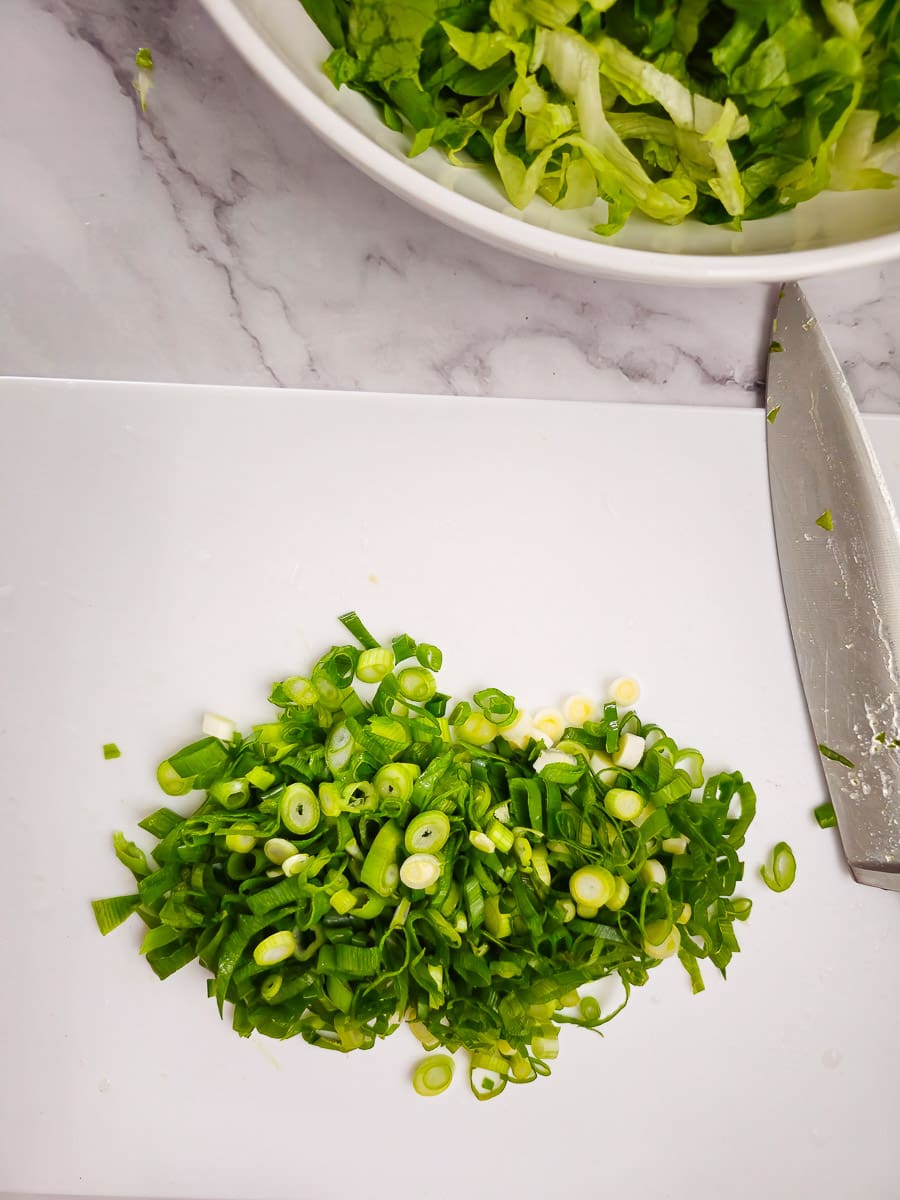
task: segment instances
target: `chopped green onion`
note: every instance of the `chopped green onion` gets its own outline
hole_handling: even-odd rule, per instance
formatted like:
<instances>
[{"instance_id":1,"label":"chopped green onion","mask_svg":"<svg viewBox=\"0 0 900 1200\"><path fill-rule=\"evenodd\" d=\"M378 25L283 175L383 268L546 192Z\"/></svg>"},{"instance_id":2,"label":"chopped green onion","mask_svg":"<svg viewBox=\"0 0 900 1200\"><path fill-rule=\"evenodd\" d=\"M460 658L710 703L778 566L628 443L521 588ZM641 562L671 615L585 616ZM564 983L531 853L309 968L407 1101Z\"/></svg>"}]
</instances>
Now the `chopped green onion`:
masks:
<instances>
[{"instance_id":1,"label":"chopped green onion","mask_svg":"<svg viewBox=\"0 0 900 1200\"><path fill-rule=\"evenodd\" d=\"M354 737L346 722L340 721L332 726L325 743L325 761L333 775L340 775L347 766L354 751Z\"/></svg>"},{"instance_id":2,"label":"chopped green onion","mask_svg":"<svg viewBox=\"0 0 900 1200\"><path fill-rule=\"evenodd\" d=\"M535 713L532 722L533 730L546 736L553 745L560 740L565 730L565 719L559 710L551 708L545 708Z\"/></svg>"},{"instance_id":3,"label":"chopped green onion","mask_svg":"<svg viewBox=\"0 0 900 1200\"><path fill-rule=\"evenodd\" d=\"M297 948L293 933L289 931L279 931L264 939L255 946L253 953L254 961L260 966L267 966L276 964L292 956Z\"/></svg>"},{"instance_id":4,"label":"chopped green onion","mask_svg":"<svg viewBox=\"0 0 900 1200\"><path fill-rule=\"evenodd\" d=\"M286 788L281 798L279 809L279 813L282 824L291 832L298 835L305 835L311 833L319 823L320 809L318 798L311 788L302 783L295 783Z\"/></svg>"},{"instance_id":5,"label":"chopped green onion","mask_svg":"<svg viewBox=\"0 0 900 1200\"><path fill-rule=\"evenodd\" d=\"M675 763L676 768L685 772L692 789L700 788L703 783L703 770L704 760L702 754L694 749L683 749L677 756Z\"/></svg>"},{"instance_id":6,"label":"chopped green onion","mask_svg":"<svg viewBox=\"0 0 900 1200\"><path fill-rule=\"evenodd\" d=\"M412 889L424 889L430 887L437 882L441 873L441 861L432 854L424 853L414 853L405 859L399 869L399 878L403 884Z\"/></svg>"},{"instance_id":7,"label":"chopped green onion","mask_svg":"<svg viewBox=\"0 0 900 1200\"><path fill-rule=\"evenodd\" d=\"M371 892L361 887L357 892L357 905L353 913L354 917L367 920L380 915L386 907L386 899Z\"/></svg>"},{"instance_id":8,"label":"chopped green onion","mask_svg":"<svg viewBox=\"0 0 900 1200\"><path fill-rule=\"evenodd\" d=\"M522 835L514 836L513 843L513 850L518 860L522 867L527 868L531 861L532 857L532 849L531 844L526 837Z\"/></svg>"},{"instance_id":9,"label":"chopped green onion","mask_svg":"<svg viewBox=\"0 0 900 1200\"><path fill-rule=\"evenodd\" d=\"M296 676L286 680L280 685L289 701L300 708L304 709L313 707L319 700L318 692L311 680L302 676Z\"/></svg>"},{"instance_id":10,"label":"chopped green onion","mask_svg":"<svg viewBox=\"0 0 900 1200\"><path fill-rule=\"evenodd\" d=\"M357 898L351 890L344 888L332 894L330 898L330 905L338 914L343 915L349 912L355 908L357 904Z\"/></svg>"},{"instance_id":11,"label":"chopped green onion","mask_svg":"<svg viewBox=\"0 0 900 1200\"><path fill-rule=\"evenodd\" d=\"M571 726L583 726L585 722L593 718L596 707L591 697L584 695L577 694L571 696L564 702L562 711L566 722Z\"/></svg>"},{"instance_id":12,"label":"chopped green onion","mask_svg":"<svg viewBox=\"0 0 900 1200\"><path fill-rule=\"evenodd\" d=\"M542 845L538 845L533 848L532 855L532 867L540 882L546 887L551 887L552 880L548 860L548 851L546 847Z\"/></svg>"},{"instance_id":13,"label":"chopped green onion","mask_svg":"<svg viewBox=\"0 0 900 1200\"><path fill-rule=\"evenodd\" d=\"M377 793L383 800L393 798L404 804L412 795L415 782L421 772L416 764L400 763L390 763L380 768L374 778L374 785Z\"/></svg>"},{"instance_id":14,"label":"chopped green onion","mask_svg":"<svg viewBox=\"0 0 900 1200\"><path fill-rule=\"evenodd\" d=\"M623 676L614 680L609 689L609 699L620 708L628 708L636 704L640 696L640 686L637 680L631 677Z\"/></svg>"},{"instance_id":15,"label":"chopped green onion","mask_svg":"<svg viewBox=\"0 0 900 1200\"><path fill-rule=\"evenodd\" d=\"M780 403L771 408L766 418L769 423L773 425L782 407Z\"/></svg>"},{"instance_id":16,"label":"chopped green onion","mask_svg":"<svg viewBox=\"0 0 900 1200\"><path fill-rule=\"evenodd\" d=\"M321 815L330 818L337 818L343 810L343 789L332 782L326 781L319 784L318 795Z\"/></svg>"},{"instance_id":17,"label":"chopped green onion","mask_svg":"<svg viewBox=\"0 0 900 1200\"><path fill-rule=\"evenodd\" d=\"M440 1040L423 1024L417 1021L408 1021L408 1027L426 1051L430 1051L438 1048L441 1044Z\"/></svg>"},{"instance_id":18,"label":"chopped green onion","mask_svg":"<svg viewBox=\"0 0 900 1200\"><path fill-rule=\"evenodd\" d=\"M136 878L140 880L151 873L144 852L135 843L130 841L119 831L113 834L113 845L116 856L122 864L128 868Z\"/></svg>"},{"instance_id":19,"label":"chopped green onion","mask_svg":"<svg viewBox=\"0 0 900 1200\"><path fill-rule=\"evenodd\" d=\"M826 509L814 522L824 530L829 532L833 530L833 521L832 514L830 509Z\"/></svg>"},{"instance_id":20,"label":"chopped green onion","mask_svg":"<svg viewBox=\"0 0 900 1200\"><path fill-rule=\"evenodd\" d=\"M550 1072L562 1023L595 1027L616 1014L577 998L583 984L618 977L627 989L643 983L658 959L678 955L696 991L703 989L699 960L723 973L738 947L733 925L749 915L750 902L733 894L744 869L738 854L756 806L753 790L738 773L703 776L703 757L641 721L625 702L637 697L633 680L596 713L590 697L569 697L565 711L522 712L509 694L491 688L455 705L436 685L439 651L404 634L384 649L353 613L343 619L360 646L332 646L306 674L275 682L269 696L279 715L244 735L207 722L208 735L171 755L159 768L160 783L170 794L200 793L192 814L161 807L140 823L158 841L151 858L121 833L114 837L114 851L136 880L133 894L94 902L95 918L105 933L136 910L147 925L140 951L162 979L196 958L212 976L209 989L220 1009L233 1003L235 1030L281 1038L298 1035L313 1044L344 1052L369 1047L406 1021L418 1022L426 1045L467 1049L471 1057L470 1083L479 1100Z\"/></svg>"},{"instance_id":21,"label":"chopped green onion","mask_svg":"<svg viewBox=\"0 0 900 1200\"><path fill-rule=\"evenodd\" d=\"M157 779L160 787L167 795L174 796L185 795L193 789L193 778L185 779L173 768L171 762L167 760L159 764L157 771Z\"/></svg>"},{"instance_id":22,"label":"chopped green onion","mask_svg":"<svg viewBox=\"0 0 900 1200\"><path fill-rule=\"evenodd\" d=\"M484 924L488 931L496 938L504 938L510 936L512 929L512 925L509 915L500 908L500 895L491 895L484 901Z\"/></svg>"},{"instance_id":23,"label":"chopped green onion","mask_svg":"<svg viewBox=\"0 0 900 1200\"><path fill-rule=\"evenodd\" d=\"M104 899L92 902L92 909L100 932L105 935L125 921L141 905L142 897L138 894L133 894Z\"/></svg>"},{"instance_id":24,"label":"chopped green onion","mask_svg":"<svg viewBox=\"0 0 900 1200\"><path fill-rule=\"evenodd\" d=\"M521 749L527 745L533 733L533 718L530 713L521 710L517 710L513 720L504 726L500 732L501 736L509 743L515 747Z\"/></svg>"},{"instance_id":25,"label":"chopped green onion","mask_svg":"<svg viewBox=\"0 0 900 1200\"><path fill-rule=\"evenodd\" d=\"M231 880L240 881L251 878L265 859L261 851L253 850L248 852L232 851L228 856L225 863L226 873Z\"/></svg>"},{"instance_id":26,"label":"chopped green onion","mask_svg":"<svg viewBox=\"0 0 900 1200\"><path fill-rule=\"evenodd\" d=\"M642 866L640 870L640 878L643 883L649 886L661 887L666 882L667 876L665 867L659 860L653 859L648 859Z\"/></svg>"},{"instance_id":27,"label":"chopped green onion","mask_svg":"<svg viewBox=\"0 0 900 1200\"><path fill-rule=\"evenodd\" d=\"M442 652L438 647L427 643L418 643L415 649L415 655L421 666L435 672L439 671L442 666Z\"/></svg>"},{"instance_id":28,"label":"chopped green onion","mask_svg":"<svg viewBox=\"0 0 900 1200\"><path fill-rule=\"evenodd\" d=\"M299 873L310 859L310 855L302 852L298 852L287 857L282 861L281 866L283 873L288 877L293 876Z\"/></svg>"},{"instance_id":29,"label":"chopped green onion","mask_svg":"<svg viewBox=\"0 0 900 1200\"><path fill-rule=\"evenodd\" d=\"M168 808L164 807L151 814L139 823L139 828L143 829L159 839L163 839L184 822L185 818Z\"/></svg>"},{"instance_id":30,"label":"chopped green onion","mask_svg":"<svg viewBox=\"0 0 900 1200\"><path fill-rule=\"evenodd\" d=\"M419 667L415 668L410 667L400 671L397 677L400 693L403 697L416 703L425 703L435 695L436 690L436 681L432 672L426 668Z\"/></svg>"},{"instance_id":31,"label":"chopped green onion","mask_svg":"<svg viewBox=\"0 0 900 1200\"><path fill-rule=\"evenodd\" d=\"M403 843L403 833L394 821L388 821L382 826L370 847L362 866L360 873L360 881L381 896L389 896L395 890L400 877L398 862L399 850Z\"/></svg>"},{"instance_id":32,"label":"chopped green onion","mask_svg":"<svg viewBox=\"0 0 900 1200\"><path fill-rule=\"evenodd\" d=\"M228 754L220 741L211 737L206 737L187 746L159 765L157 772L158 781L163 791L170 795L183 795L193 790L198 777L205 777L208 773L221 771L227 761Z\"/></svg>"},{"instance_id":33,"label":"chopped green onion","mask_svg":"<svg viewBox=\"0 0 900 1200\"><path fill-rule=\"evenodd\" d=\"M218 780L213 783L208 790L209 797L224 808L230 810L236 810L242 808L250 801L250 784L248 779L236 779L234 780Z\"/></svg>"},{"instance_id":34,"label":"chopped green onion","mask_svg":"<svg viewBox=\"0 0 900 1200\"><path fill-rule=\"evenodd\" d=\"M822 756L830 760L840 764L852 770L856 769L854 763L846 757L838 752L819 742L818 748Z\"/></svg>"},{"instance_id":35,"label":"chopped green onion","mask_svg":"<svg viewBox=\"0 0 900 1200\"><path fill-rule=\"evenodd\" d=\"M607 786L614 785L619 775L619 770L613 763L611 758L602 751L597 751L591 754L589 762L590 767L600 782Z\"/></svg>"},{"instance_id":36,"label":"chopped green onion","mask_svg":"<svg viewBox=\"0 0 900 1200\"><path fill-rule=\"evenodd\" d=\"M467 702L463 701L456 704L450 713L448 720L450 725L454 727L464 724L471 714L471 705Z\"/></svg>"},{"instance_id":37,"label":"chopped green onion","mask_svg":"<svg viewBox=\"0 0 900 1200\"><path fill-rule=\"evenodd\" d=\"M442 810L429 810L419 814L411 820L405 831L404 844L406 851L411 854L423 851L436 852L443 848L450 835L450 822L448 816Z\"/></svg>"},{"instance_id":38,"label":"chopped green onion","mask_svg":"<svg viewBox=\"0 0 900 1200\"><path fill-rule=\"evenodd\" d=\"M207 712L202 717L202 732L221 741L228 742L232 741L236 729L235 722L228 718L214 713Z\"/></svg>"},{"instance_id":39,"label":"chopped green onion","mask_svg":"<svg viewBox=\"0 0 900 1200\"><path fill-rule=\"evenodd\" d=\"M582 1019L589 1024L594 1024L599 1020L601 1013L601 1007L596 998L589 996L581 998L579 1006Z\"/></svg>"},{"instance_id":40,"label":"chopped green onion","mask_svg":"<svg viewBox=\"0 0 900 1200\"><path fill-rule=\"evenodd\" d=\"M676 837L666 838L661 841L661 849L668 854L675 856L679 856L685 854L688 848L689 840L686 836L682 835Z\"/></svg>"},{"instance_id":41,"label":"chopped green onion","mask_svg":"<svg viewBox=\"0 0 900 1200\"><path fill-rule=\"evenodd\" d=\"M121 757L121 752L118 746L114 743L107 743L103 745L102 750L103 756L105 760L115 759Z\"/></svg>"},{"instance_id":42,"label":"chopped green onion","mask_svg":"<svg viewBox=\"0 0 900 1200\"><path fill-rule=\"evenodd\" d=\"M393 639L392 646L396 662L400 663L414 657L416 652L416 642L405 633Z\"/></svg>"},{"instance_id":43,"label":"chopped green onion","mask_svg":"<svg viewBox=\"0 0 900 1200\"><path fill-rule=\"evenodd\" d=\"M582 773L582 769L576 757L556 749L545 749L539 753L533 764L534 770L542 774L545 779L550 782L566 784L575 782ZM575 768L574 771L567 768Z\"/></svg>"},{"instance_id":44,"label":"chopped green onion","mask_svg":"<svg viewBox=\"0 0 900 1200\"><path fill-rule=\"evenodd\" d=\"M453 1059L448 1055L434 1055L421 1061L416 1068L413 1075L413 1087L419 1095L427 1097L439 1095L447 1089L452 1081L454 1070Z\"/></svg>"},{"instance_id":45,"label":"chopped green onion","mask_svg":"<svg viewBox=\"0 0 900 1200\"><path fill-rule=\"evenodd\" d=\"M587 866L579 869L570 876L568 884L569 891L576 904L590 906L596 909L605 904L615 893L615 879L609 870L599 866Z\"/></svg>"},{"instance_id":46,"label":"chopped green onion","mask_svg":"<svg viewBox=\"0 0 900 1200\"><path fill-rule=\"evenodd\" d=\"M296 847L288 840L281 838L271 838L266 841L263 847L264 852L269 861L280 867L285 861L296 853Z\"/></svg>"},{"instance_id":47,"label":"chopped green onion","mask_svg":"<svg viewBox=\"0 0 900 1200\"><path fill-rule=\"evenodd\" d=\"M513 831L496 819L492 819L488 824L485 830L485 834L493 843L497 850L503 853L509 853L513 848L515 837Z\"/></svg>"},{"instance_id":48,"label":"chopped green onion","mask_svg":"<svg viewBox=\"0 0 900 1200\"><path fill-rule=\"evenodd\" d=\"M783 352L783 348L782 344L778 341L773 339L770 343L769 350L769 354Z\"/></svg>"},{"instance_id":49,"label":"chopped green onion","mask_svg":"<svg viewBox=\"0 0 900 1200\"><path fill-rule=\"evenodd\" d=\"M341 707L344 697L344 690L332 681L325 672L317 667L313 672L312 683L315 689L318 701L322 706L331 711L338 711Z\"/></svg>"},{"instance_id":50,"label":"chopped green onion","mask_svg":"<svg viewBox=\"0 0 900 1200\"><path fill-rule=\"evenodd\" d=\"M260 994L262 999L270 1004L273 1001L280 991L283 984L283 976L280 974L275 974L266 978L260 985Z\"/></svg>"},{"instance_id":51,"label":"chopped green onion","mask_svg":"<svg viewBox=\"0 0 900 1200\"><path fill-rule=\"evenodd\" d=\"M141 111L146 113L147 103L147 97L152 84L152 76L154 65L151 50L146 47L140 47L135 56L135 64L138 68L137 77L133 85L138 94Z\"/></svg>"},{"instance_id":52,"label":"chopped green onion","mask_svg":"<svg viewBox=\"0 0 900 1200\"><path fill-rule=\"evenodd\" d=\"M814 810L814 815L819 827L823 829L835 827L837 824L837 816L833 805L830 801L817 806Z\"/></svg>"},{"instance_id":53,"label":"chopped green onion","mask_svg":"<svg viewBox=\"0 0 900 1200\"><path fill-rule=\"evenodd\" d=\"M484 716L498 726L502 726L507 723L512 723L516 714L515 701L512 697L495 688L487 688L475 693L473 697L474 702L481 710Z\"/></svg>"},{"instance_id":54,"label":"chopped green onion","mask_svg":"<svg viewBox=\"0 0 900 1200\"><path fill-rule=\"evenodd\" d=\"M614 764L624 770L632 770L640 764L645 748L645 739L638 735L627 732L621 735L617 749L612 753L612 760Z\"/></svg>"},{"instance_id":55,"label":"chopped green onion","mask_svg":"<svg viewBox=\"0 0 900 1200\"><path fill-rule=\"evenodd\" d=\"M371 650L380 649L380 643L373 636L365 626L356 612L350 611L343 614L338 618L350 634L358 640L365 650Z\"/></svg>"},{"instance_id":56,"label":"chopped green onion","mask_svg":"<svg viewBox=\"0 0 900 1200\"><path fill-rule=\"evenodd\" d=\"M379 647L368 649L363 651L358 660L356 670L357 678L362 682L370 684L378 683L392 672L395 664L393 652L389 649Z\"/></svg>"},{"instance_id":57,"label":"chopped green onion","mask_svg":"<svg viewBox=\"0 0 900 1200\"><path fill-rule=\"evenodd\" d=\"M604 798L604 804L610 815L621 820L634 821L641 812L644 806L644 799L636 792L621 788L611 788Z\"/></svg>"},{"instance_id":58,"label":"chopped green onion","mask_svg":"<svg viewBox=\"0 0 900 1200\"><path fill-rule=\"evenodd\" d=\"M760 873L765 883L772 891L781 892L786 890L793 884L796 874L796 863L794 855L789 845L784 842L779 842L774 848L768 861L761 868Z\"/></svg>"},{"instance_id":59,"label":"chopped green onion","mask_svg":"<svg viewBox=\"0 0 900 1200\"><path fill-rule=\"evenodd\" d=\"M619 911L624 907L628 900L630 893L630 889L628 884L625 879L620 876L616 876L614 880L614 886L612 894L605 902L605 907L613 911Z\"/></svg>"},{"instance_id":60,"label":"chopped green onion","mask_svg":"<svg viewBox=\"0 0 900 1200\"><path fill-rule=\"evenodd\" d=\"M377 810L379 802L379 795L375 785L365 780L360 780L346 785L341 791L341 811L360 813L361 812L373 812Z\"/></svg>"},{"instance_id":61,"label":"chopped green onion","mask_svg":"<svg viewBox=\"0 0 900 1200\"><path fill-rule=\"evenodd\" d=\"M537 1058L554 1060L559 1054L559 1042L555 1027L551 1026L532 1040L532 1050Z\"/></svg>"},{"instance_id":62,"label":"chopped green onion","mask_svg":"<svg viewBox=\"0 0 900 1200\"><path fill-rule=\"evenodd\" d=\"M530 1082L537 1078L537 1074L534 1067L527 1057L517 1053L513 1057L510 1061L510 1073L509 1078L516 1083L523 1083Z\"/></svg>"},{"instance_id":63,"label":"chopped green onion","mask_svg":"<svg viewBox=\"0 0 900 1200\"><path fill-rule=\"evenodd\" d=\"M240 830L229 834L225 837L225 845L228 850L240 854L246 854L253 850L256 844L256 838L252 833Z\"/></svg>"},{"instance_id":64,"label":"chopped green onion","mask_svg":"<svg viewBox=\"0 0 900 1200\"><path fill-rule=\"evenodd\" d=\"M654 920L645 925L643 946L645 953L650 957L657 960L663 960L677 954L680 947L681 937L678 927L664 920Z\"/></svg>"},{"instance_id":65,"label":"chopped green onion","mask_svg":"<svg viewBox=\"0 0 900 1200\"><path fill-rule=\"evenodd\" d=\"M472 1054L470 1066L470 1088L478 1100L492 1099L499 1095L506 1086L509 1068L507 1060L492 1051L479 1051Z\"/></svg>"},{"instance_id":66,"label":"chopped green onion","mask_svg":"<svg viewBox=\"0 0 900 1200\"><path fill-rule=\"evenodd\" d=\"M480 714L471 713L457 728L460 740L465 741L477 746L483 746L494 740L498 733L496 725Z\"/></svg>"},{"instance_id":67,"label":"chopped green onion","mask_svg":"<svg viewBox=\"0 0 900 1200\"><path fill-rule=\"evenodd\" d=\"M247 774L245 778L249 785L263 791L268 790L275 781L275 774L270 770L261 766L254 766Z\"/></svg>"},{"instance_id":68,"label":"chopped green onion","mask_svg":"<svg viewBox=\"0 0 900 1200\"><path fill-rule=\"evenodd\" d=\"M469 834L469 840L471 844L475 849L487 854L493 853L496 849L495 843L484 832L477 830L471 830Z\"/></svg>"}]
</instances>

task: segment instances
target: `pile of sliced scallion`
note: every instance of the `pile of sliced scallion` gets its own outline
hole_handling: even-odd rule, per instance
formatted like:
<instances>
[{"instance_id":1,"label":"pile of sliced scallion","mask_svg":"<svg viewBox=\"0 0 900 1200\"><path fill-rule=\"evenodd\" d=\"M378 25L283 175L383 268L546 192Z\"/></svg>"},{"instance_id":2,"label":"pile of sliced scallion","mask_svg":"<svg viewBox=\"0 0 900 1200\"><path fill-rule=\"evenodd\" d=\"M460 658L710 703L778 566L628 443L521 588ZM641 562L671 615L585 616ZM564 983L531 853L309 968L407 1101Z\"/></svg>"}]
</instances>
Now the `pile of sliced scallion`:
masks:
<instances>
[{"instance_id":1,"label":"pile of sliced scallion","mask_svg":"<svg viewBox=\"0 0 900 1200\"><path fill-rule=\"evenodd\" d=\"M93 903L103 934L136 911L148 927L140 950L160 979L196 959L212 974L207 987L219 1006L233 1004L233 1029L345 1051L368 1048L406 1023L427 1049L468 1050L472 1090L480 1100L549 1072L562 1023L596 1029L615 1015L579 988L617 974L627 995L662 959L677 955L697 992L703 988L699 961L707 958L722 974L738 947L733 923L749 916L750 900L732 896L744 870L738 852L755 811L754 789L737 772L703 778L702 758L626 708L637 692L625 679L597 712L583 696L533 717L518 710L511 696L491 687L454 706L436 685L442 652L404 634L381 646L352 612L340 620L361 645L336 645L304 676L276 683L270 697L280 716L243 737L222 717L205 718L204 737L160 764L158 782L169 796L205 793L188 817L163 806L139 824L158 841L150 856L118 833L114 851L138 881L134 893ZM417 1090L434 1095L449 1083L453 1061L426 1059L415 1078Z\"/></svg>"}]
</instances>

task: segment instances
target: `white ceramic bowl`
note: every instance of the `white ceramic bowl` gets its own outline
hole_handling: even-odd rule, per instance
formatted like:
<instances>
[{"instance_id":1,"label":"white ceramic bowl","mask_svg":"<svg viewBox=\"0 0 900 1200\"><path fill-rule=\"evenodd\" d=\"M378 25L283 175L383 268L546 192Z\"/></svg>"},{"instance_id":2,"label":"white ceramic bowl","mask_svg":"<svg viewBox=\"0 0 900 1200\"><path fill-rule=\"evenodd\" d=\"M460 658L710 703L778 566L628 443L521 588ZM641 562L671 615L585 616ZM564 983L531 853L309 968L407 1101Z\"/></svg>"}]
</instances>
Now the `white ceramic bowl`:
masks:
<instances>
[{"instance_id":1,"label":"white ceramic bowl","mask_svg":"<svg viewBox=\"0 0 900 1200\"><path fill-rule=\"evenodd\" d=\"M488 243L548 264L595 275L684 284L727 284L800 278L881 262L900 255L900 187L889 191L826 193L788 213L746 224L741 234L689 220L673 228L636 216L613 238L601 239L590 230L599 218L589 210L562 212L537 199L523 213L513 208L488 173L454 167L435 149L408 160L408 139L387 129L366 99L346 89L335 90L320 68L330 48L297 0L202 0L207 10L244 57L284 100L342 155L399 196L446 223Z\"/></svg>"}]
</instances>

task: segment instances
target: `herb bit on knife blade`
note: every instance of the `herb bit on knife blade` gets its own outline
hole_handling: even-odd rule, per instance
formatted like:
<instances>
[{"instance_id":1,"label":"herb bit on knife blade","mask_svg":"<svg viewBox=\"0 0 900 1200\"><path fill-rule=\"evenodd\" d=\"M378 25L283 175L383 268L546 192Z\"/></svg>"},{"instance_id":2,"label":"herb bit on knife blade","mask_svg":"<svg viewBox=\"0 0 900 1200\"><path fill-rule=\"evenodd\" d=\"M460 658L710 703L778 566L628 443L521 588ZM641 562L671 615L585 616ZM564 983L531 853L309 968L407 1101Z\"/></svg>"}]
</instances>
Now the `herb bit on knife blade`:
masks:
<instances>
[{"instance_id":1,"label":"herb bit on knife blade","mask_svg":"<svg viewBox=\"0 0 900 1200\"><path fill-rule=\"evenodd\" d=\"M738 854L756 810L755 790L736 772L704 776L701 752L678 744L631 708L640 690L632 679L617 679L610 699L598 708L584 695L533 715L518 709L512 696L490 687L455 705L437 686L442 651L403 634L382 646L352 612L340 619L359 645L332 646L309 673L275 683L270 698L280 715L242 737L225 717L207 715L202 739L173 754L157 771L167 795L206 794L189 816L163 806L139 824L158 841L150 856L119 832L114 837L115 854L137 879L134 893L94 902L95 918L104 935L136 911L148 927L140 951L161 979L196 959L211 973L208 995L233 1006L233 1029L344 1051L367 1049L406 1023L427 1050L468 1051L472 1092L481 1100L550 1072L564 1023L599 1030L662 960L677 956L699 993L703 959L723 974L738 946L734 924L749 917L751 900L733 896L745 868ZM451 1082L452 1058L426 1058L413 1078L420 1095L437 1095ZM625 999L605 1012L589 986L617 976Z\"/></svg>"}]
</instances>

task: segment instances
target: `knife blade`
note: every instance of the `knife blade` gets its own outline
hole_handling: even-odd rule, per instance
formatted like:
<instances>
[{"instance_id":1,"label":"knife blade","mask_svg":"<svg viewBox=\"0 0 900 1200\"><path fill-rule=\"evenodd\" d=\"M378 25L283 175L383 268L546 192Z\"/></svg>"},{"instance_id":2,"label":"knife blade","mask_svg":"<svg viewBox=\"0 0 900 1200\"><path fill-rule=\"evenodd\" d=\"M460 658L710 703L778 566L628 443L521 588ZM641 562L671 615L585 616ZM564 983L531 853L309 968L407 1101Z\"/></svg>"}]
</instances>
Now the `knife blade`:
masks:
<instances>
[{"instance_id":1,"label":"knife blade","mask_svg":"<svg viewBox=\"0 0 900 1200\"><path fill-rule=\"evenodd\" d=\"M771 499L783 589L803 689L848 864L857 882L900 892L900 523L845 376L799 285L787 283L780 293L768 363L766 432Z\"/></svg>"}]
</instances>

